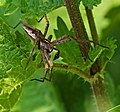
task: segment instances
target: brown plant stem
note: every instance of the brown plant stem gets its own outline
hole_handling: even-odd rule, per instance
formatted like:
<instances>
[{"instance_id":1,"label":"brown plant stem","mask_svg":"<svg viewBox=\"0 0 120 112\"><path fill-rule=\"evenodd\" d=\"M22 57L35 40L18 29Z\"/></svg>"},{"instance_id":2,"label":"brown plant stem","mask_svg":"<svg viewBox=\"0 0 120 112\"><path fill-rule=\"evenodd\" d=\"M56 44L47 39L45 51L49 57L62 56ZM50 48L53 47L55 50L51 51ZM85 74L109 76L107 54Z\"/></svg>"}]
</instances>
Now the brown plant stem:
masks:
<instances>
[{"instance_id":1,"label":"brown plant stem","mask_svg":"<svg viewBox=\"0 0 120 112\"><path fill-rule=\"evenodd\" d=\"M91 82L91 86L95 97L98 110L98 112L105 112L111 108L111 106L108 96L107 92L105 88L104 79L103 79L100 77L98 77L98 80Z\"/></svg>"},{"instance_id":2,"label":"brown plant stem","mask_svg":"<svg viewBox=\"0 0 120 112\"><path fill-rule=\"evenodd\" d=\"M71 23L73 27L73 28L76 38L80 39L81 41L88 40L88 36L83 22L79 8L79 6L77 5L75 0L64 0L65 2L66 7L70 18ZM88 58L88 52L90 48L90 44L85 42L82 42L84 43L80 45L80 50L82 55L85 60Z\"/></svg>"},{"instance_id":3,"label":"brown plant stem","mask_svg":"<svg viewBox=\"0 0 120 112\"><path fill-rule=\"evenodd\" d=\"M83 41L86 40L88 40L88 36L86 31L85 28L81 15L78 5L76 4L76 0L64 0L72 25L76 38L77 38ZM105 112L110 108L110 104L107 92L106 91L104 83L104 79L102 79L99 75L97 79L98 80L95 80L91 81L91 85L94 95L95 96L98 109L99 112ZM91 33L93 40L94 41L98 43L99 42L98 40L98 36L97 31L95 25L94 19L92 13L93 12L86 7L86 12L88 19L89 24ZM90 75L91 79L97 74L95 73L99 73L101 70L100 60L98 58L98 60L94 62L94 63L90 69ZM85 59L85 61L88 57L88 53L90 48L90 44L85 42L82 44L81 42L80 49L80 50L82 54Z\"/></svg>"},{"instance_id":4,"label":"brown plant stem","mask_svg":"<svg viewBox=\"0 0 120 112\"><path fill-rule=\"evenodd\" d=\"M98 75L98 79L96 81L92 81L91 84L91 88L92 86L93 93L95 97L97 106L99 112L105 112L109 109L110 109L111 106L108 96L105 86L104 81L104 79L99 76ZM90 29L93 41L97 43L99 43L99 40L95 24L92 12L89 8L88 10L88 7L85 7L86 13L87 16ZM91 67L90 70L90 75L93 76L97 73L99 73L101 70L102 66L100 64L101 59L97 59ZM95 47L95 44L94 45Z\"/></svg>"}]
</instances>

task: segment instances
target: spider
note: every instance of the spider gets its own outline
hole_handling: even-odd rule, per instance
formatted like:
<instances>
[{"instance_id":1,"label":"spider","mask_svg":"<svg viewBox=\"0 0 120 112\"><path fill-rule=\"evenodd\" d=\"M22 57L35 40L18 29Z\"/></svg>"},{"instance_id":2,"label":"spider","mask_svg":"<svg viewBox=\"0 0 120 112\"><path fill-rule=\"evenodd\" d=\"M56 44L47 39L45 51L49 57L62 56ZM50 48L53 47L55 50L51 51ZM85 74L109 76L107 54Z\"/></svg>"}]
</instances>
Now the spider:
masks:
<instances>
[{"instance_id":1,"label":"spider","mask_svg":"<svg viewBox=\"0 0 120 112\"><path fill-rule=\"evenodd\" d=\"M28 64L36 46L38 46L38 51L39 49L42 55L43 61L45 67L45 71L43 77L40 79L32 79L32 81L34 80L42 82L44 82L44 80L51 81L52 77L53 63L50 57L50 53L54 50L58 51L57 52L56 55L55 55L53 60L58 59L60 55L60 51L56 48L55 47L55 46L67 41L74 40L81 46L87 43L91 42L102 47L107 48L109 48L93 41L89 40L81 40L69 35L65 35L51 42L52 36L53 35L49 35L47 39L46 40L46 35L48 31L49 26L49 22L46 15L45 15L37 22L40 22L44 17L46 21L46 25L44 33L43 33L38 29L30 26L22 21L21 21L17 24L15 25L17 26L11 27L15 29L19 24L22 24L23 26L23 28L26 33L31 40L34 41L34 45L31 51L30 52L27 62L27 64ZM47 78L46 77L47 74L50 69L50 75L49 79ZM88 58L91 62L91 60L88 55ZM83 58L85 57L84 55Z\"/></svg>"},{"instance_id":2,"label":"spider","mask_svg":"<svg viewBox=\"0 0 120 112\"><path fill-rule=\"evenodd\" d=\"M13 27L14 29L20 24L24 25L23 26L23 29L31 40L34 41L34 45L31 51L30 52L27 62L27 64L28 64L36 46L38 46L38 50L40 50L43 60L44 65L45 67L45 71L43 77L40 79L32 79L32 81L34 80L42 82L44 82L44 80L51 81L52 77L53 62L52 61L50 58L50 53L54 50L58 51L57 52L56 55L55 55L53 60L57 59L57 57L58 59L60 55L60 51L56 48L55 47L55 46L60 44L64 42L66 42L72 39L71 36L67 35L61 37L51 42L52 36L53 35L49 35L47 39L46 40L46 35L48 31L49 26L49 22L46 15L45 15L37 22L40 22L44 17L46 21L46 25L44 33L43 33L38 29L30 26L22 21L21 21ZM46 76L48 72L50 68L50 75L49 79L47 78L46 77Z\"/></svg>"}]
</instances>

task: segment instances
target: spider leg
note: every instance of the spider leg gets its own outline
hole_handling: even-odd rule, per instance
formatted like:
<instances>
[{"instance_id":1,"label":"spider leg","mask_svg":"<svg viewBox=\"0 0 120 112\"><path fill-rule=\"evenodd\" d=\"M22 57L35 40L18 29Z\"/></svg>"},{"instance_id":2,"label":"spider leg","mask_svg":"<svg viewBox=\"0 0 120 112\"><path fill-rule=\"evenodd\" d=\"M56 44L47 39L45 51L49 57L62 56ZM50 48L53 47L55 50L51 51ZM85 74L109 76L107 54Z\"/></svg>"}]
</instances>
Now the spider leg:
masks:
<instances>
[{"instance_id":1,"label":"spider leg","mask_svg":"<svg viewBox=\"0 0 120 112\"><path fill-rule=\"evenodd\" d=\"M44 36L45 38L48 31L49 26L49 22L47 16L46 15L44 16L46 21L46 25L44 33Z\"/></svg>"},{"instance_id":2,"label":"spider leg","mask_svg":"<svg viewBox=\"0 0 120 112\"><path fill-rule=\"evenodd\" d=\"M49 35L47 39L49 41L51 41L52 37L52 35Z\"/></svg>"},{"instance_id":3,"label":"spider leg","mask_svg":"<svg viewBox=\"0 0 120 112\"><path fill-rule=\"evenodd\" d=\"M36 18L36 20L38 23L41 22L41 21L44 17L43 15L40 19L40 20L37 20Z\"/></svg>"},{"instance_id":4,"label":"spider leg","mask_svg":"<svg viewBox=\"0 0 120 112\"><path fill-rule=\"evenodd\" d=\"M86 43L84 42L89 43L90 42L96 44L94 45L98 45L104 48L105 48L109 49L109 47L107 47L98 43L91 40L82 40L81 42L81 40L69 35L65 35L63 36L59 38L58 38L52 42L53 46L54 46L58 45L64 42L71 41L69 40L74 40L79 44L81 45L82 44L84 43L82 42Z\"/></svg>"},{"instance_id":5,"label":"spider leg","mask_svg":"<svg viewBox=\"0 0 120 112\"><path fill-rule=\"evenodd\" d=\"M109 47L102 45L94 41L90 40L88 40L94 44L99 46L105 48L109 49Z\"/></svg>"},{"instance_id":6,"label":"spider leg","mask_svg":"<svg viewBox=\"0 0 120 112\"><path fill-rule=\"evenodd\" d=\"M43 55L44 55L43 57L44 57L43 60L45 65L45 72L44 75L42 79L44 80L44 79L48 81L51 81L52 78L53 63L52 63L52 60L50 59L50 53L48 52L48 50L45 49ZM49 64L50 67L50 78L48 79L46 78L46 75L48 71L48 64ZM46 61L48 61L46 62ZM48 63L47 62L48 62Z\"/></svg>"},{"instance_id":7,"label":"spider leg","mask_svg":"<svg viewBox=\"0 0 120 112\"><path fill-rule=\"evenodd\" d=\"M45 77L46 80L51 81L52 77L53 64L51 59L50 58L50 54L46 49L45 52L45 56L48 63L50 67L50 78L48 79Z\"/></svg>"},{"instance_id":8,"label":"spider leg","mask_svg":"<svg viewBox=\"0 0 120 112\"><path fill-rule=\"evenodd\" d=\"M35 80L40 82L44 82L44 80L48 80L48 81L50 80L46 78L47 73L49 69L48 62L47 64L46 54L44 49L41 49L41 51L42 55L45 68L45 71L43 77L40 79L35 78L31 80L31 81Z\"/></svg>"},{"instance_id":9,"label":"spider leg","mask_svg":"<svg viewBox=\"0 0 120 112\"><path fill-rule=\"evenodd\" d=\"M91 40L82 40L82 41L72 36L70 37L73 41L74 40L80 45L85 45L86 43L90 43L90 42L95 44L96 45L100 46L101 47L109 49L109 47L105 46ZM83 58L87 57L92 63L94 61L90 59L92 58L88 57L90 56L85 54L87 54L86 52L83 56ZM86 46L82 47L83 49L83 51L85 51L84 48Z\"/></svg>"},{"instance_id":10,"label":"spider leg","mask_svg":"<svg viewBox=\"0 0 120 112\"><path fill-rule=\"evenodd\" d=\"M41 17L39 21L38 19L37 22L41 22L41 21L45 16L46 24L45 30L43 35L44 37L45 38L48 31L49 26L49 22L47 16L45 15Z\"/></svg>"},{"instance_id":11,"label":"spider leg","mask_svg":"<svg viewBox=\"0 0 120 112\"><path fill-rule=\"evenodd\" d=\"M36 46L38 42L38 39L36 39L34 43L34 45L31 51L30 52L29 56L27 60L27 62L25 68L26 68L28 64L33 53Z\"/></svg>"},{"instance_id":12,"label":"spider leg","mask_svg":"<svg viewBox=\"0 0 120 112\"><path fill-rule=\"evenodd\" d=\"M90 43L90 42L101 47L109 49L109 47L102 45L94 41L90 40L82 40L81 42L81 40L71 36L70 38L74 40L79 44L82 44L83 42L86 43Z\"/></svg>"},{"instance_id":13,"label":"spider leg","mask_svg":"<svg viewBox=\"0 0 120 112\"><path fill-rule=\"evenodd\" d=\"M44 80L48 80L48 81L50 80L46 78L46 75L48 71L48 65L46 60L44 63L45 67L45 71L43 77L39 79L35 78L30 80L32 81L37 80L35 81L44 82Z\"/></svg>"},{"instance_id":14,"label":"spider leg","mask_svg":"<svg viewBox=\"0 0 120 112\"><path fill-rule=\"evenodd\" d=\"M69 35L65 35L63 36L59 38L58 38L52 42L51 42L53 46L55 46L68 41L73 40L72 38L73 37Z\"/></svg>"},{"instance_id":15,"label":"spider leg","mask_svg":"<svg viewBox=\"0 0 120 112\"><path fill-rule=\"evenodd\" d=\"M48 62L50 66L50 77L48 81L51 81L52 77L53 64L51 59L49 57Z\"/></svg>"},{"instance_id":16,"label":"spider leg","mask_svg":"<svg viewBox=\"0 0 120 112\"><path fill-rule=\"evenodd\" d=\"M41 82L44 82L44 80L48 80L46 77L49 67L47 62L45 58L44 64L45 66L45 71L43 77L41 78ZM44 59L43 58L43 60L44 60Z\"/></svg>"},{"instance_id":17,"label":"spider leg","mask_svg":"<svg viewBox=\"0 0 120 112\"><path fill-rule=\"evenodd\" d=\"M20 21L14 26L9 25L9 27L13 28L14 29L20 25L21 24L25 25L25 23L21 21Z\"/></svg>"}]
</instances>

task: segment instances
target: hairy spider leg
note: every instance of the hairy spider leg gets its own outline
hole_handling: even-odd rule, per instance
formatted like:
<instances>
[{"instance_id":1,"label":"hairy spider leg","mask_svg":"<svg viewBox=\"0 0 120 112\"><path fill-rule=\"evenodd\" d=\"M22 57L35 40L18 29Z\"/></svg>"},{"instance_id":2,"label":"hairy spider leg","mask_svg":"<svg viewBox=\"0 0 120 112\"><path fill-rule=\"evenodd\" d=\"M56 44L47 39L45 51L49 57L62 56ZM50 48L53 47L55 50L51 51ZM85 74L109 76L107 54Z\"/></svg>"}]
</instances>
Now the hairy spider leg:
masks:
<instances>
[{"instance_id":1,"label":"hairy spider leg","mask_svg":"<svg viewBox=\"0 0 120 112\"><path fill-rule=\"evenodd\" d=\"M49 68L47 60L46 56L47 57L49 57L49 55L44 48L42 49L41 47L41 53L42 55L45 68L45 72L44 73L43 78L40 79L43 79L43 83L46 78L47 81L46 76L48 72Z\"/></svg>"},{"instance_id":2,"label":"hairy spider leg","mask_svg":"<svg viewBox=\"0 0 120 112\"><path fill-rule=\"evenodd\" d=\"M41 22L41 21L44 17L43 15L40 19L40 20L37 20L36 18L36 20L38 23Z\"/></svg>"},{"instance_id":3,"label":"hairy spider leg","mask_svg":"<svg viewBox=\"0 0 120 112\"><path fill-rule=\"evenodd\" d=\"M68 41L73 40L70 35L65 35L63 36L59 38L58 38L50 43L54 46L55 46Z\"/></svg>"},{"instance_id":4,"label":"hairy spider leg","mask_svg":"<svg viewBox=\"0 0 120 112\"><path fill-rule=\"evenodd\" d=\"M100 46L101 47L109 49L109 47L105 46L91 40L84 40L80 41L82 40L76 38L72 36L70 38L76 41L79 45L83 45L90 42L95 44L96 45ZM87 58L92 62L93 60L90 59L89 54ZM84 47L82 47L83 49L84 51ZM85 45L85 47L86 47L86 46ZM84 56L83 57L84 59Z\"/></svg>"},{"instance_id":5,"label":"hairy spider leg","mask_svg":"<svg viewBox=\"0 0 120 112\"><path fill-rule=\"evenodd\" d=\"M63 36L59 38L58 38L52 42L50 43L54 46L55 46L63 43L68 41L73 40L70 35L65 35ZM53 50L56 50L57 52L55 55L53 60L55 60L59 58L60 54L60 50L58 50L58 49L53 47L52 51Z\"/></svg>"},{"instance_id":6,"label":"hairy spider leg","mask_svg":"<svg viewBox=\"0 0 120 112\"><path fill-rule=\"evenodd\" d=\"M55 55L53 60L55 60L59 58L60 54L60 50L56 49L58 48L53 47L51 51L50 52L50 53L54 50L58 51L57 52ZM53 35L49 35L47 39L47 40L51 42L52 36Z\"/></svg>"},{"instance_id":7,"label":"hairy spider leg","mask_svg":"<svg viewBox=\"0 0 120 112\"><path fill-rule=\"evenodd\" d=\"M46 51L48 50L44 50L43 56L44 55L43 57L46 57L44 58L43 59L45 67L45 71L43 76L44 77L40 79L44 79L43 80L44 83L44 80L50 81L51 81L52 77L53 64L51 58L50 60L50 56L48 52ZM48 74L48 69L50 66L50 78L48 78L50 79L46 78L47 72ZM49 65L48 66L48 64L49 64Z\"/></svg>"},{"instance_id":8,"label":"hairy spider leg","mask_svg":"<svg viewBox=\"0 0 120 112\"><path fill-rule=\"evenodd\" d=\"M47 60L47 58L45 57L49 57L49 55L44 48L43 46L41 49L41 53L43 58L43 62L45 67L45 71L43 77L39 79L36 78L32 79L31 80L31 81L35 80L40 82L44 82L44 80L48 80L48 81L50 80L46 78L46 76L48 72L49 68Z\"/></svg>"},{"instance_id":9,"label":"hairy spider leg","mask_svg":"<svg viewBox=\"0 0 120 112\"><path fill-rule=\"evenodd\" d=\"M74 40L78 43L80 44L84 42L88 43L89 42L94 43L94 44L99 46L105 48L109 49L109 47L105 46L91 40L82 40L81 42L81 40L71 36L70 38Z\"/></svg>"},{"instance_id":10,"label":"hairy spider leg","mask_svg":"<svg viewBox=\"0 0 120 112\"><path fill-rule=\"evenodd\" d=\"M53 64L51 59L49 57L48 61L50 68L50 77L48 81L51 81L52 77Z\"/></svg>"},{"instance_id":11,"label":"hairy spider leg","mask_svg":"<svg viewBox=\"0 0 120 112\"><path fill-rule=\"evenodd\" d=\"M9 25L9 27L10 27L14 29L21 24L25 25L24 24L24 22L20 21L14 26Z\"/></svg>"},{"instance_id":12,"label":"hairy spider leg","mask_svg":"<svg viewBox=\"0 0 120 112\"><path fill-rule=\"evenodd\" d=\"M47 40L51 42L52 38L52 35L49 35L47 39Z\"/></svg>"},{"instance_id":13,"label":"hairy spider leg","mask_svg":"<svg viewBox=\"0 0 120 112\"><path fill-rule=\"evenodd\" d=\"M65 35L63 36L59 38L58 38L52 42L51 42L53 46L55 46L68 41L73 40L74 40L81 45L82 44L84 43L82 42L86 43L90 42L100 46L104 48L108 48L109 50L109 47L107 47L98 43L91 40L82 40L81 42L81 40L69 35Z\"/></svg>"},{"instance_id":14,"label":"hairy spider leg","mask_svg":"<svg viewBox=\"0 0 120 112\"><path fill-rule=\"evenodd\" d=\"M41 22L41 21L44 17L46 21L46 25L43 36L45 37L43 38L45 38L48 31L49 26L49 22L47 16L48 15L45 15L41 17L39 21L37 20L38 23Z\"/></svg>"},{"instance_id":15,"label":"hairy spider leg","mask_svg":"<svg viewBox=\"0 0 120 112\"><path fill-rule=\"evenodd\" d=\"M106 48L110 49L109 48L100 44L90 40L82 40L82 41L72 36L68 35L65 35L63 36L59 38L58 38L52 42L52 45L55 46L60 44L71 40L75 40L79 45L85 45L86 43L91 42L95 44L100 46L101 47ZM56 56L60 54L56 54L57 55L53 58L57 59L55 58L60 56ZM91 61L92 61L88 55L87 58ZM84 47L86 46L82 47L84 51ZM86 57L86 55L82 56L85 57ZM84 43L85 44L83 44L83 43ZM86 52L86 54L87 54L87 53Z\"/></svg>"},{"instance_id":16,"label":"hairy spider leg","mask_svg":"<svg viewBox=\"0 0 120 112\"><path fill-rule=\"evenodd\" d=\"M44 35L45 38L48 31L49 26L49 22L47 16L46 15L44 16L46 21L46 25L45 30L43 35Z\"/></svg>"},{"instance_id":17,"label":"hairy spider leg","mask_svg":"<svg viewBox=\"0 0 120 112\"><path fill-rule=\"evenodd\" d=\"M45 56L42 56L46 58L44 59L43 59L45 66L45 70L46 68L44 75L42 79L44 79L48 81L51 81L52 77L53 64L51 58L50 60L50 55L48 51L49 50L44 49L44 53L42 54ZM50 73L50 78L48 80L46 77L47 71L48 73L48 67L47 69L48 65L49 63ZM45 61L45 59L46 59L46 60ZM46 63L46 61L47 61L47 62Z\"/></svg>"},{"instance_id":18,"label":"hairy spider leg","mask_svg":"<svg viewBox=\"0 0 120 112\"><path fill-rule=\"evenodd\" d=\"M24 68L26 68L28 64L33 53L35 49L38 42L38 38L37 38L34 43L34 45L31 51L30 52L29 56L27 60L26 67Z\"/></svg>"}]
</instances>

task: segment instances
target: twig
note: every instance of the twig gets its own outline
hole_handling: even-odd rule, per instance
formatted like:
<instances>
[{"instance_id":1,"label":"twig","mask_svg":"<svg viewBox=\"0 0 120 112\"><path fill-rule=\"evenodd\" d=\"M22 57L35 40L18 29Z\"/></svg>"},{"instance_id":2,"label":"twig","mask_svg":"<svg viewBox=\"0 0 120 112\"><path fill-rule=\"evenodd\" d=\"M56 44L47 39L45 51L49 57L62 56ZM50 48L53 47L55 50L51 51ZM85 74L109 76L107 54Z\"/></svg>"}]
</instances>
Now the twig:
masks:
<instances>
[{"instance_id":1,"label":"twig","mask_svg":"<svg viewBox=\"0 0 120 112\"><path fill-rule=\"evenodd\" d=\"M88 40L88 36L83 22L79 8L80 7L76 4L76 0L64 0L65 2L66 7L70 18L70 20L72 24L73 29L76 37L77 38L81 40ZM89 57L88 54L90 47L90 43L83 43L85 44L80 46L80 50L82 55L85 60Z\"/></svg>"}]
</instances>

